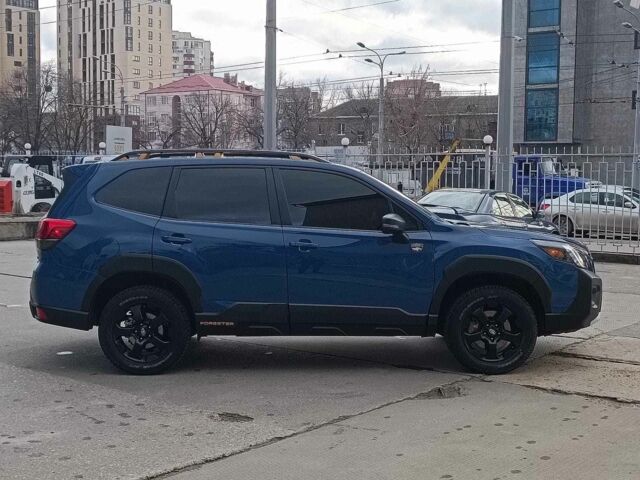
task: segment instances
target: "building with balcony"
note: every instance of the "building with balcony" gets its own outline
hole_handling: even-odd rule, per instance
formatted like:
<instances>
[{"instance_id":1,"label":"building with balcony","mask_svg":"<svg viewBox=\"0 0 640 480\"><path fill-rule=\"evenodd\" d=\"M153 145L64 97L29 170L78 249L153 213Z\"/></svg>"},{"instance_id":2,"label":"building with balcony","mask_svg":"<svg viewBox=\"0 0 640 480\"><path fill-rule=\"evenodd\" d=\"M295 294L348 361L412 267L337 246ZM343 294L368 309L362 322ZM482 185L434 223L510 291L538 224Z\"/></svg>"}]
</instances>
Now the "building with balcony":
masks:
<instances>
[{"instance_id":1,"label":"building with balcony","mask_svg":"<svg viewBox=\"0 0 640 480\"><path fill-rule=\"evenodd\" d=\"M191 33L175 31L172 34L172 50L173 54L172 63L172 72L174 78L186 77L199 74L206 74L213 75L214 71L214 55L212 51L210 41L193 37Z\"/></svg>"},{"instance_id":2,"label":"building with balcony","mask_svg":"<svg viewBox=\"0 0 640 480\"><path fill-rule=\"evenodd\" d=\"M124 104L128 124L140 115L141 93L172 81L172 9L171 0L116 0L110 1L58 0L58 19L58 72L82 83L83 94L87 108L93 108L98 116L119 115L122 101L121 89L124 88Z\"/></svg>"}]
</instances>

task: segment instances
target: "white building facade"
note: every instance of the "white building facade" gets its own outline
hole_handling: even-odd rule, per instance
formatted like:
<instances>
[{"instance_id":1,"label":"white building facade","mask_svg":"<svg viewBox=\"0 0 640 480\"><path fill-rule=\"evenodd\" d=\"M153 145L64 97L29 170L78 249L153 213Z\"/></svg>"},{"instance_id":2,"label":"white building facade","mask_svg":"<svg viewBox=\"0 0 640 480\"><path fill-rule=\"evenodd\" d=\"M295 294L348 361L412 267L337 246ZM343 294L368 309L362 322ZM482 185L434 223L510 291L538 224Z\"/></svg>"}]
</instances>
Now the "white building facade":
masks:
<instances>
[{"instance_id":1,"label":"white building facade","mask_svg":"<svg viewBox=\"0 0 640 480\"><path fill-rule=\"evenodd\" d=\"M180 78L200 74L214 75L214 57L210 41L193 37L191 33L175 31L172 34L172 47L173 53L172 66L173 78Z\"/></svg>"}]
</instances>

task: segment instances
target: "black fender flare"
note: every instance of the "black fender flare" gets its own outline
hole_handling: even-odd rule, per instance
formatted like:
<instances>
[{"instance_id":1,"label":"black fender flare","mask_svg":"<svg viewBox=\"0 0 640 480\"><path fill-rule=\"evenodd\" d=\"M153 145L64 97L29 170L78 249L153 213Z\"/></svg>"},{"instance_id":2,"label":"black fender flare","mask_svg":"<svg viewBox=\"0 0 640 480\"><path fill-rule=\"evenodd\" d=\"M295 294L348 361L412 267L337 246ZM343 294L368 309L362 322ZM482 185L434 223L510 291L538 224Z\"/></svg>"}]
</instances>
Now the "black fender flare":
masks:
<instances>
[{"instance_id":1,"label":"black fender flare","mask_svg":"<svg viewBox=\"0 0 640 480\"><path fill-rule=\"evenodd\" d=\"M441 310L443 301L452 285L460 279L476 275L503 275L517 278L531 286L539 298L546 313L551 311L552 292L548 283L540 271L532 265L522 260L509 257L488 255L473 255L460 258L444 269L443 278L435 290L430 310L430 316L438 316Z\"/></svg>"},{"instance_id":2,"label":"black fender flare","mask_svg":"<svg viewBox=\"0 0 640 480\"><path fill-rule=\"evenodd\" d=\"M98 275L89 286L83 300L82 310L89 313L96 294L105 283L117 275L126 274L150 274L172 281L181 286L190 303L194 313L202 313L202 289L199 283L186 266L176 260L154 257L150 255L129 254L116 257L105 264L98 270Z\"/></svg>"}]
</instances>

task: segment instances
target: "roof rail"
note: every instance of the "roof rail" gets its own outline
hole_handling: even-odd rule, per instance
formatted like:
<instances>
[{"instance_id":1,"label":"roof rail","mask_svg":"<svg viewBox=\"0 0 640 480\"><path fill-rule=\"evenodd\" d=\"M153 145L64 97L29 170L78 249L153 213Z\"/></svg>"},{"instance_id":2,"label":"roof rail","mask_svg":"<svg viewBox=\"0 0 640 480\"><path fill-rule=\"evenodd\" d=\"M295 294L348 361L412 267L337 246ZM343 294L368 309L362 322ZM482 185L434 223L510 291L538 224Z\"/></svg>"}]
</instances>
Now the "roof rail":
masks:
<instances>
[{"instance_id":1,"label":"roof rail","mask_svg":"<svg viewBox=\"0 0 640 480\"><path fill-rule=\"evenodd\" d=\"M314 155L303 153L280 151L248 150L206 149L199 149L173 149L151 150L139 150L123 153L111 161L165 159L180 157L213 158L247 157L256 158L272 158L294 160L313 161L323 163L331 163Z\"/></svg>"}]
</instances>

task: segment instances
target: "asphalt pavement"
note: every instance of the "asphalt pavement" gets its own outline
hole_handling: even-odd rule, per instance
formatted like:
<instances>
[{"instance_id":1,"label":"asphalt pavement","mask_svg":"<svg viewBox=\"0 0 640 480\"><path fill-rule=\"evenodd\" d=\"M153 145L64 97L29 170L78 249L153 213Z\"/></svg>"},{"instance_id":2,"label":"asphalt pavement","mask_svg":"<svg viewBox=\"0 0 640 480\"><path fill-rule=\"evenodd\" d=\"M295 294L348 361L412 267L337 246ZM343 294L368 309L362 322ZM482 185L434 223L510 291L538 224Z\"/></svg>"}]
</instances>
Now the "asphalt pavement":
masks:
<instances>
[{"instance_id":1,"label":"asphalt pavement","mask_svg":"<svg viewBox=\"0 0 640 480\"><path fill-rule=\"evenodd\" d=\"M448 352L441 338L241 338L211 337L193 342L183 364L166 375L140 378L121 374L102 355L95 332L78 332L40 324L31 318L27 307L29 278L36 257L33 242L0 243L0 356L0 479L135 479L158 478L199 479L545 479L549 478L640 479L640 266L598 264L605 283L604 309L599 322L583 332L541 339L531 362L511 375L492 378L467 374Z\"/></svg>"}]
</instances>

